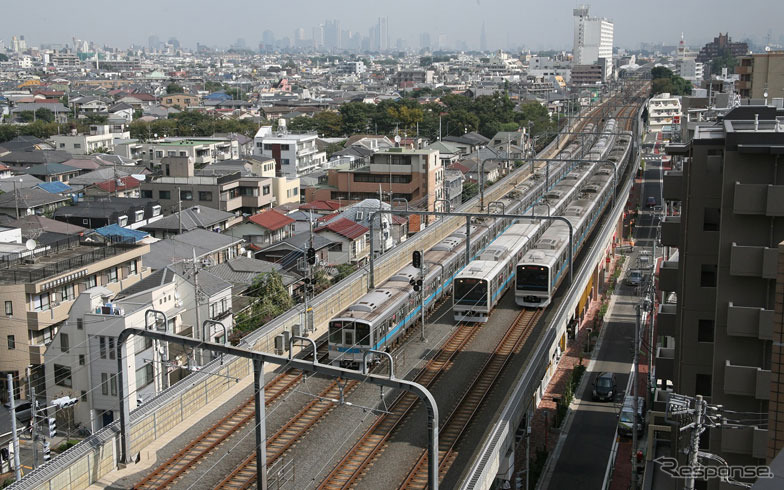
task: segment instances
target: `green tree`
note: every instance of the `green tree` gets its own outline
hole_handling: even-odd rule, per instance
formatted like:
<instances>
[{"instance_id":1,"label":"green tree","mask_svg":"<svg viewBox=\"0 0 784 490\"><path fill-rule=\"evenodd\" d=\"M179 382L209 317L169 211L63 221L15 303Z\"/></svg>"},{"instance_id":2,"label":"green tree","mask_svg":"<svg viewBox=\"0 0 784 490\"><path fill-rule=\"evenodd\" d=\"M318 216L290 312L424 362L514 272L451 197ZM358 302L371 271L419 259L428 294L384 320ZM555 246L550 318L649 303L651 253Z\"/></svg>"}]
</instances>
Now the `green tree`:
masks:
<instances>
[{"instance_id":1,"label":"green tree","mask_svg":"<svg viewBox=\"0 0 784 490\"><path fill-rule=\"evenodd\" d=\"M9 58L4 54L0 53L0 62L5 62L9 61Z\"/></svg>"},{"instance_id":2,"label":"green tree","mask_svg":"<svg viewBox=\"0 0 784 490\"><path fill-rule=\"evenodd\" d=\"M325 151L327 156L327 160L331 158L333 154L344 149L345 139L344 141L333 143L329 143L326 148Z\"/></svg>"},{"instance_id":3,"label":"green tree","mask_svg":"<svg viewBox=\"0 0 784 490\"><path fill-rule=\"evenodd\" d=\"M359 102L350 102L340 106L339 111L342 117L343 134L355 134L368 132L371 128L371 121L375 113L375 106Z\"/></svg>"},{"instance_id":4,"label":"green tree","mask_svg":"<svg viewBox=\"0 0 784 490\"><path fill-rule=\"evenodd\" d=\"M237 87L232 87L227 89L226 88L225 93L230 96L231 96L233 100L246 100L247 95L239 88Z\"/></svg>"},{"instance_id":5,"label":"green tree","mask_svg":"<svg viewBox=\"0 0 784 490\"><path fill-rule=\"evenodd\" d=\"M166 90L167 94L182 94L185 92L184 91L183 87L175 83L171 83L167 85Z\"/></svg>"},{"instance_id":6,"label":"green tree","mask_svg":"<svg viewBox=\"0 0 784 490\"><path fill-rule=\"evenodd\" d=\"M651 79L668 78L672 78L673 74L672 70L666 67L662 66L655 66L651 71Z\"/></svg>"},{"instance_id":7,"label":"green tree","mask_svg":"<svg viewBox=\"0 0 784 490\"><path fill-rule=\"evenodd\" d=\"M257 276L249 289L247 294L252 297L257 298L249 309L237 316L235 330L243 333L247 333L256 329L293 307L293 301L282 281L282 277L277 271L274 271Z\"/></svg>"},{"instance_id":8,"label":"green tree","mask_svg":"<svg viewBox=\"0 0 784 490\"><path fill-rule=\"evenodd\" d=\"M327 111L322 111L315 114L312 118L315 129L321 137L339 137L344 135L343 128L343 120L342 116L339 112Z\"/></svg>"},{"instance_id":9,"label":"green tree","mask_svg":"<svg viewBox=\"0 0 784 490\"><path fill-rule=\"evenodd\" d=\"M479 192L479 187L478 183L474 182L465 181L463 185L462 194L462 199L463 203L467 202L467 201L476 196Z\"/></svg>"},{"instance_id":10,"label":"green tree","mask_svg":"<svg viewBox=\"0 0 784 490\"><path fill-rule=\"evenodd\" d=\"M205 90L212 93L213 92L217 92L223 89L223 84L219 82L213 81L206 81L204 85L204 90Z\"/></svg>"},{"instance_id":11,"label":"green tree","mask_svg":"<svg viewBox=\"0 0 784 490\"><path fill-rule=\"evenodd\" d=\"M108 120L108 116L104 114L91 113L87 113L85 119L88 124L105 124Z\"/></svg>"}]
</instances>

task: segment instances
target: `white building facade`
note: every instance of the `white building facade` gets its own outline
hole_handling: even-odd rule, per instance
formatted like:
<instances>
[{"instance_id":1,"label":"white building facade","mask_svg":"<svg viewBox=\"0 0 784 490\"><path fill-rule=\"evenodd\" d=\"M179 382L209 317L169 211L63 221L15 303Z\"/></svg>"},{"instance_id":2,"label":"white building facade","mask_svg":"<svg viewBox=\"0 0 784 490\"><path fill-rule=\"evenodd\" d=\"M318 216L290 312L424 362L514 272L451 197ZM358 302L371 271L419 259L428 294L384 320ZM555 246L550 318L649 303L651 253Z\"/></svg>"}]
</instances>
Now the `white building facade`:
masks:
<instances>
[{"instance_id":1,"label":"white building facade","mask_svg":"<svg viewBox=\"0 0 784 490\"><path fill-rule=\"evenodd\" d=\"M681 111L681 103L678 97L672 96L668 93L661 93L648 100L648 118L649 130L653 132L661 132L665 126L669 126L675 123L674 117L680 117Z\"/></svg>"},{"instance_id":2,"label":"white building facade","mask_svg":"<svg viewBox=\"0 0 784 490\"><path fill-rule=\"evenodd\" d=\"M319 150L316 144L317 134L291 134L283 132L273 133L271 126L262 126L254 137L254 155L274 159L276 163L276 175L295 178L310 173L319 169L327 162L326 152Z\"/></svg>"},{"instance_id":3,"label":"white building facade","mask_svg":"<svg viewBox=\"0 0 784 490\"><path fill-rule=\"evenodd\" d=\"M606 18L589 17L589 8L586 4L573 10L574 24L573 61L575 65L589 65L600 64L601 59L605 59L605 79L609 78L612 72L612 62L614 31L614 24Z\"/></svg>"}]
</instances>

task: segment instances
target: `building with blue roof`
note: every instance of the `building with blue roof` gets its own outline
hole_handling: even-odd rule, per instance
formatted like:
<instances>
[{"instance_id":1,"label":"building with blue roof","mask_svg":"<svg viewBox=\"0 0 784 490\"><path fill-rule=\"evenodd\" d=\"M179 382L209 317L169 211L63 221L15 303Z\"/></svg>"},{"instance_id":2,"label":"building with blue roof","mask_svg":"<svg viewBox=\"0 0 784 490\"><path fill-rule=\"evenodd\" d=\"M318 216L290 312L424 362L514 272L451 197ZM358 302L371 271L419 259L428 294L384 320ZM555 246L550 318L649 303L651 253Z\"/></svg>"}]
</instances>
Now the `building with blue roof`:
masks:
<instances>
[{"instance_id":1,"label":"building with blue roof","mask_svg":"<svg viewBox=\"0 0 784 490\"><path fill-rule=\"evenodd\" d=\"M43 182L37 185L36 187L41 189L52 194L61 194L73 192L73 188L67 184L59 181L53 181L51 182Z\"/></svg>"},{"instance_id":2,"label":"building with blue roof","mask_svg":"<svg viewBox=\"0 0 784 490\"><path fill-rule=\"evenodd\" d=\"M115 237L119 237L120 241L127 242L132 240L135 244L150 236L150 234L146 232L122 227L117 224L111 224L99 228L95 230L95 233L108 238Z\"/></svg>"}]
</instances>

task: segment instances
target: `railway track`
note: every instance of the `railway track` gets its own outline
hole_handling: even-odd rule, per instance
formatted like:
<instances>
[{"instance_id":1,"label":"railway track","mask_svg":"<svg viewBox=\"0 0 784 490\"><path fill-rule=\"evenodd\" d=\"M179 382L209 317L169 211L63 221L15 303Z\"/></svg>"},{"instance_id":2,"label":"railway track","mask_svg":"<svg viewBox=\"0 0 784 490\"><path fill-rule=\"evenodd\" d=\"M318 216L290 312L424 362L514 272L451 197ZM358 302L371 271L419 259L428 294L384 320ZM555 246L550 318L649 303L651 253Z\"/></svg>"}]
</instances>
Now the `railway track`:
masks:
<instances>
[{"instance_id":1,"label":"railway track","mask_svg":"<svg viewBox=\"0 0 784 490\"><path fill-rule=\"evenodd\" d=\"M135 489L160 489L169 487L177 480L194 467L217 448L228 438L254 420L255 414L254 398L251 397L244 402L160 465L133 487ZM296 370L288 370L272 379L265 387L265 406L269 406L294 387L303 378L303 373ZM325 356L326 352L321 352L319 356Z\"/></svg>"},{"instance_id":2,"label":"railway track","mask_svg":"<svg viewBox=\"0 0 784 490\"><path fill-rule=\"evenodd\" d=\"M514 354L520 351L542 314L542 310L521 310L512 327L505 334L459 401L456 407L439 430L439 480L442 480L452 465L457 454L455 450L462 435L468 427L505 367ZM428 461L427 452L424 450L400 488L428 488Z\"/></svg>"},{"instance_id":3,"label":"railway track","mask_svg":"<svg viewBox=\"0 0 784 490\"><path fill-rule=\"evenodd\" d=\"M376 421L365 433L358 442L354 445L324 480L318 488L322 489L345 488L355 482L379 454L392 432L413 408L419 399L411 393L404 393L396 399L388 413L381 416ZM414 380L426 387L433 384L443 372L450 368L455 355L464 349L467 344L472 340L479 330L475 325L462 324L452 335L436 355L425 366Z\"/></svg>"}]
</instances>

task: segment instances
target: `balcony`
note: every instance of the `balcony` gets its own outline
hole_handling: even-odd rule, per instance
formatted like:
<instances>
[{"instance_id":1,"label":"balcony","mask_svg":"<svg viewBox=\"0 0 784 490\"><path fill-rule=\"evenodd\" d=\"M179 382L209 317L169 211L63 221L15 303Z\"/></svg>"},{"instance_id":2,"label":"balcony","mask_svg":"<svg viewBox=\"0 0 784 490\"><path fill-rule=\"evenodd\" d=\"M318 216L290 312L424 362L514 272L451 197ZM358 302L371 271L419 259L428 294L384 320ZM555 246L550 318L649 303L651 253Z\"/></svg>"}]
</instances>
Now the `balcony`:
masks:
<instances>
[{"instance_id":1,"label":"balcony","mask_svg":"<svg viewBox=\"0 0 784 490\"><path fill-rule=\"evenodd\" d=\"M659 273L659 288L661 291L674 292L678 293L678 270L679 264L678 260L671 260L662 262Z\"/></svg>"},{"instance_id":2,"label":"balcony","mask_svg":"<svg viewBox=\"0 0 784 490\"><path fill-rule=\"evenodd\" d=\"M730 360L725 360L724 383L724 390L726 394L753 397L760 400L769 400L770 394L770 387L771 371L762 369L754 366L746 366L732 365Z\"/></svg>"},{"instance_id":3,"label":"balcony","mask_svg":"<svg viewBox=\"0 0 784 490\"><path fill-rule=\"evenodd\" d=\"M673 201L682 201L683 177L682 171L665 171L663 178L663 186L662 191L664 200Z\"/></svg>"},{"instance_id":4,"label":"balcony","mask_svg":"<svg viewBox=\"0 0 784 490\"><path fill-rule=\"evenodd\" d=\"M679 240L681 220L681 216L665 216L662 221L661 228L661 242L663 246L678 247L679 245Z\"/></svg>"},{"instance_id":5,"label":"balcony","mask_svg":"<svg viewBox=\"0 0 784 490\"><path fill-rule=\"evenodd\" d=\"M36 365L40 365L44 364L44 354L47 348L46 345L35 344L31 344L28 349L29 352L30 364Z\"/></svg>"},{"instance_id":6,"label":"balcony","mask_svg":"<svg viewBox=\"0 0 784 490\"><path fill-rule=\"evenodd\" d=\"M658 316L657 315L658 320L657 335L674 336L676 329L676 313L677 305L667 303L659 305Z\"/></svg>"},{"instance_id":7,"label":"balcony","mask_svg":"<svg viewBox=\"0 0 784 490\"><path fill-rule=\"evenodd\" d=\"M774 318L774 310L770 310L762 308L737 306L730 302L728 307L727 328L727 333L732 336L756 338L762 340L772 340L772 334Z\"/></svg>"},{"instance_id":8,"label":"balcony","mask_svg":"<svg viewBox=\"0 0 784 490\"><path fill-rule=\"evenodd\" d=\"M784 216L784 186L779 186L764 184L748 184L736 183L733 210L737 214L775 216Z\"/></svg>"},{"instance_id":9,"label":"balcony","mask_svg":"<svg viewBox=\"0 0 784 490\"><path fill-rule=\"evenodd\" d=\"M741 276L758 277L766 279L775 279L776 275L778 258L776 248L771 248L759 246L744 246L733 243L731 248L730 263L730 274L734 276Z\"/></svg>"},{"instance_id":10,"label":"balcony","mask_svg":"<svg viewBox=\"0 0 784 490\"><path fill-rule=\"evenodd\" d=\"M765 459L767 455L768 435L768 430L759 428L754 426L744 427L724 425L721 429L721 448L723 452L736 454L749 455L755 458Z\"/></svg>"},{"instance_id":11,"label":"balcony","mask_svg":"<svg viewBox=\"0 0 784 490\"><path fill-rule=\"evenodd\" d=\"M27 312L27 319L28 327L33 330L46 327L46 326L66 320L68 317L72 301L68 301L51 303L48 309L39 311L37 310Z\"/></svg>"},{"instance_id":12,"label":"balcony","mask_svg":"<svg viewBox=\"0 0 784 490\"><path fill-rule=\"evenodd\" d=\"M656 373L657 378L667 380L674 380L674 347L663 347L659 346L656 350L656 357L655 361Z\"/></svg>"},{"instance_id":13,"label":"balcony","mask_svg":"<svg viewBox=\"0 0 784 490\"><path fill-rule=\"evenodd\" d=\"M735 67L735 73L739 75L750 74L752 74L753 67L751 66L740 66L740 65Z\"/></svg>"}]
</instances>

